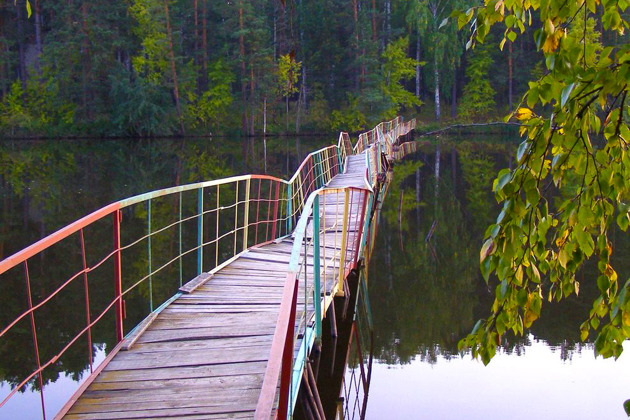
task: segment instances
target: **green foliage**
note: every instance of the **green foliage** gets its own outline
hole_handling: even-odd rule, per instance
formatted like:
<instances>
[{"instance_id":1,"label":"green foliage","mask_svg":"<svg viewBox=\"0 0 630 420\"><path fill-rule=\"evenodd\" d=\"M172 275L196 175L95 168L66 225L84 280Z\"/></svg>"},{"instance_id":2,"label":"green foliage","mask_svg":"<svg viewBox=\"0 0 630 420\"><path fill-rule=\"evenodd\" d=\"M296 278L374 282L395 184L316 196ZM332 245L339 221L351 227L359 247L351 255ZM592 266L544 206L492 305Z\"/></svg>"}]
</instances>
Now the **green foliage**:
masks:
<instances>
[{"instance_id":1,"label":"green foliage","mask_svg":"<svg viewBox=\"0 0 630 420\"><path fill-rule=\"evenodd\" d=\"M334 131L338 131L357 132L365 128L366 124L366 118L359 108L358 97L348 94L348 102L347 106L341 109L332 111L330 119L331 121L331 129Z\"/></svg>"},{"instance_id":2,"label":"green foliage","mask_svg":"<svg viewBox=\"0 0 630 420\"><path fill-rule=\"evenodd\" d=\"M186 118L190 127L202 127L206 129L209 127L213 127L218 130L222 128L221 123L227 116L229 108L233 101L233 96L231 90L231 85L235 80L235 76L231 70L223 60L218 60L211 64L208 74L210 88L198 96L194 90L190 89L186 92L188 103L186 111Z\"/></svg>"},{"instance_id":3,"label":"green foliage","mask_svg":"<svg viewBox=\"0 0 630 420\"><path fill-rule=\"evenodd\" d=\"M112 122L120 135L148 136L173 134L175 127L175 119L169 93L165 88L155 84L140 76L132 82L123 74L119 76L111 78L112 88L111 92L112 100L116 105L112 112L114 116Z\"/></svg>"},{"instance_id":4,"label":"green foliage","mask_svg":"<svg viewBox=\"0 0 630 420\"><path fill-rule=\"evenodd\" d=\"M406 231L409 229L409 217L406 217L409 211L413 210L420 204L416 202L415 188L405 188L405 183L411 176L415 176L416 171L424 165L420 160L409 160L397 164L394 174L387 193L390 198L388 205L383 207L382 212L384 217L390 225L394 226L400 224L399 229Z\"/></svg>"},{"instance_id":5,"label":"green foliage","mask_svg":"<svg viewBox=\"0 0 630 420\"><path fill-rule=\"evenodd\" d=\"M0 106L0 129L8 130L18 130L21 134L44 133L51 135L57 135L62 134L68 130L73 122L75 109L74 105L65 101L60 97L58 83L51 78L40 81L29 80L24 91L21 82L15 80Z\"/></svg>"},{"instance_id":6,"label":"green foliage","mask_svg":"<svg viewBox=\"0 0 630 420\"><path fill-rule=\"evenodd\" d=\"M459 107L459 113L462 118L470 120L479 120L490 115L495 110L496 104L494 99L495 91L490 84L488 75L493 62L490 52L486 44L475 49L466 68L466 74L467 82L463 90L463 95Z\"/></svg>"},{"instance_id":7,"label":"green foliage","mask_svg":"<svg viewBox=\"0 0 630 420\"><path fill-rule=\"evenodd\" d=\"M164 22L158 18L163 16L163 5L161 1L155 0L133 0L129 8L129 12L134 17L136 24L131 31L141 40L141 51L131 59L135 69L146 78L147 81L156 85L164 82L163 79L168 67L168 58L166 26Z\"/></svg>"},{"instance_id":8,"label":"green foliage","mask_svg":"<svg viewBox=\"0 0 630 420\"><path fill-rule=\"evenodd\" d=\"M300 76L301 62L297 62L291 54L285 54L280 56L278 62L278 88L282 97L287 97L298 92L297 83Z\"/></svg>"},{"instance_id":9,"label":"green foliage","mask_svg":"<svg viewBox=\"0 0 630 420\"><path fill-rule=\"evenodd\" d=\"M467 185L465 192L467 203L467 208L475 220L474 226L483 226L491 221L491 204L490 190L493 180L496 175L494 160L488 153L476 146L471 142L463 142L458 148L463 177Z\"/></svg>"},{"instance_id":10,"label":"green foliage","mask_svg":"<svg viewBox=\"0 0 630 420\"><path fill-rule=\"evenodd\" d=\"M533 36L537 46L544 53L547 72L539 80L531 82L520 106L511 116L522 122L521 134L525 138L517 150L515 169L501 170L493 185L495 196L503 208L495 223L488 227L480 255L481 271L487 282L492 274L496 276L495 298L489 318L479 321L469 336L460 342L460 349L469 348L487 364L507 330L521 335L541 314L544 300L561 300L579 292L580 286L575 274L587 259L596 259L599 276L590 280L597 285L600 294L594 301L589 315L579 328L584 341L595 331L595 352L605 357L618 357L622 351L622 342L630 336L630 283L620 279L612 263L613 246L609 238L616 227L626 232L629 224L630 172L628 82L630 78L630 43L600 46L588 17L599 12L603 29L624 36L629 22L623 17L628 2L596 1L576 2L532 0L528 2L489 2L484 6L455 14L461 27L474 18L475 24L470 43L483 41L493 24L501 22L505 25L504 38L512 40L537 18L542 26ZM551 193L555 188L562 193L554 200Z\"/></svg>"},{"instance_id":11,"label":"green foliage","mask_svg":"<svg viewBox=\"0 0 630 420\"><path fill-rule=\"evenodd\" d=\"M420 106L422 102L412 93L405 89L402 82L415 76L415 69L419 62L407 56L408 37L403 37L387 45L382 55L383 64L382 69L384 80L381 88L384 94L391 104L382 116L385 119L395 117L403 106L405 107Z\"/></svg>"}]
</instances>

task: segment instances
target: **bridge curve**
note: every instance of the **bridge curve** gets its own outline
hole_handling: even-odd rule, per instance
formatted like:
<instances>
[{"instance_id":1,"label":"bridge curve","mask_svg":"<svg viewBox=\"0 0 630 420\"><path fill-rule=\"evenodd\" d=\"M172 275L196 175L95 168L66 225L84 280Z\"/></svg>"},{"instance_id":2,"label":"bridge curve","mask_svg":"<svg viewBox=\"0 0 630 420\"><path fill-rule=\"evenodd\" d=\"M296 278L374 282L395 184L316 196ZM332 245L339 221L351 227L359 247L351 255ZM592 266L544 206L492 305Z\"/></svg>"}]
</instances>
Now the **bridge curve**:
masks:
<instances>
[{"instance_id":1,"label":"bridge curve","mask_svg":"<svg viewBox=\"0 0 630 420\"><path fill-rule=\"evenodd\" d=\"M68 419L213 418L285 418L292 413L310 349L321 336L321 322L336 295L345 293L344 281L351 270L356 268L373 235L379 195L385 193L388 162L415 150L415 142L399 143L415 126L415 119L405 124L398 118L361 135L353 148L348 135L342 132L338 144L310 154L289 182L266 176L236 177L153 192L112 204L67 227L19 253L0 262L0 275L23 265L29 296L29 307L0 332L0 339L20 322L30 319L38 368L15 389L42 378L42 371L58 360L65 350L82 336L90 336L92 328L108 313L115 312L117 344L100 365L91 367L92 373L56 417ZM88 298L86 298L87 325L62 351L46 361L38 353L35 313L71 283L84 280L87 297L88 275L106 262L114 262L115 296L101 314L91 319ZM80 235L84 266L49 295L32 301L28 268L29 258L74 235ZM113 215L114 243L112 251L90 266L85 258L84 230L109 215ZM151 314L125 335L125 299L135 288L148 286L151 299ZM132 281L126 290L120 255L132 246L147 243L148 274ZM159 271L179 262L181 286L175 295L154 308L152 282ZM147 234L126 243L121 238L122 208L140 204L147 207ZM158 241L157 233L179 228L179 255L156 268L152 264L152 241ZM160 197L179 194L179 221L155 229L152 207ZM182 258L196 255L198 276L182 285ZM197 223L197 243L188 249L182 250L182 224ZM198 191L197 213L189 217L182 213L182 193ZM226 213L232 211L233 230L220 231ZM226 191L234 194L234 204L224 204ZM207 208L208 191L216 201L215 207ZM206 233L209 221L215 228L214 238ZM222 241L233 251L226 254Z\"/></svg>"}]
</instances>

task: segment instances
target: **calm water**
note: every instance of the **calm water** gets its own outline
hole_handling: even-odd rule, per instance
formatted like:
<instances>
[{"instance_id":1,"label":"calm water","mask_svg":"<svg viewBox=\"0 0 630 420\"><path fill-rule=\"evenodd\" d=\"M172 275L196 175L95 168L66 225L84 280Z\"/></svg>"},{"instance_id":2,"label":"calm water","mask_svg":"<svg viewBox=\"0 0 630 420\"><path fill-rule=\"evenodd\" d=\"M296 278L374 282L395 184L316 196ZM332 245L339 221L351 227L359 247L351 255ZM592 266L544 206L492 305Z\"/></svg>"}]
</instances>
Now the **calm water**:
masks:
<instances>
[{"instance_id":1,"label":"calm water","mask_svg":"<svg viewBox=\"0 0 630 420\"><path fill-rule=\"evenodd\" d=\"M248 173L265 173L284 177L295 170L307 153L334 143L334 138L269 138L266 142L261 139L236 140L232 139L164 140L147 141L125 140L50 142L52 141L0 142L0 260L70 223L111 202L145 192L175 185ZM93 347L89 347L87 339L76 342L60 360L43 373L45 410L48 418L52 418L90 373L90 353L96 366L116 344L111 313L92 329ZM73 282L67 292L63 291L36 313L35 320L41 360L46 361L61 351L67 340L84 327L86 315L82 282ZM0 402L37 367L29 318L20 322L4 336L0 345ZM77 250L66 245L59 245L28 261L34 304L53 291L61 280L69 277L70 269L79 266ZM4 327L28 308L22 267L18 267L0 276L0 329ZM41 400L38 381L34 380L0 409L0 419L12 420L41 418ZM90 274L91 313L93 318L112 297L111 269L106 264L104 272ZM127 317L131 326L148 314L147 300L141 290L128 296ZM90 256L111 242L111 229L105 235L92 240L86 233L87 265L91 266ZM143 266L141 254L137 260L125 265L128 271ZM171 296L178 287L153 291L166 297ZM126 213L125 220L137 218L137 214ZM154 258L160 257L155 249Z\"/></svg>"},{"instance_id":2,"label":"calm water","mask_svg":"<svg viewBox=\"0 0 630 420\"><path fill-rule=\"evenodd\" d=\"M499 214L489 188L498 169L508 167L512 149L504 144L459 142L452 146L448 142L440 147L439 180L436 184L436 147L428 145L415 159L395 167L395 184L390 188L370 269L370 294L375 326L375 358L366 419L627 419L621 404L630 397L630 345L617 361L595 358L592 343L579 343L579 324L588 317L589 305L597 291L592 285L596 276L592 266L579 272L581 294L562 305L545 305L541 318L527 336L509 339L487 367L469 356L460 357L457 351L457 341L471 330L477 319L488 316L492 298L478 270L479 250L485 228ZM618 235L616 239L617 252L623 254L628 247L628 238ZM618 260L617 264L625 279L630 273L628 264ZM423 162L418 171L415 162Z\"/></svg>"},{"instance_id":3,"label":"calm water","mask_svg":"<svg viewBox=\"0 0 630 420\"><path fill-rule=\"evenodd\" d=\"M484 230L498 212L489 187L498 169L508 166L515 145L477 139L470 141L442 141L438 160L435 145L426 145L420 154L395 167L395 180L388 193L369 270L369 290L374 326L374 363L366 415L368 419L526 419L536 418L571 419L626 419L621 403L630 396L630 349L618 361L595 359L591 343L581 344L577 327L588 314L588 304L596 290L588 286L594 272L588 267L581 272L581 295L564 304L544 307L543 316L527 337L509 339L488 367L457 353L457 342L489 308L492 299L478 271L478 251ZM262 140L188 140L182 145L179 141L28 142L0 142L0 259L102 206L128 196L181 183L255 172L282 175L292 173L306 153L336 141L331 138L289 139L268 139L266 159ZM45 375L45 399L49 418L56 412L90 371L85 342L81 343ZM13 338L29 350L17 355L0 346L0 400L34 365L29 325ZM41 412L39 394L30 387L0 410L0 419L37 419ZM0 323L5 326L22 304L16 301L14 284L0 282ZM94 360L102 360L113 343L110 332L95 333ZM40 350L51 354L60 342L51 332ZM630 249L630 241L620 235L615 243L619 255ZM70 312L63 321L81 326L85 315ZM620 277L629 276L628 264L618 263ZM64 261L53 261L53 266L62 266ZM436 184L436 166L440 177Z\"/></svg>"}]
</instances>

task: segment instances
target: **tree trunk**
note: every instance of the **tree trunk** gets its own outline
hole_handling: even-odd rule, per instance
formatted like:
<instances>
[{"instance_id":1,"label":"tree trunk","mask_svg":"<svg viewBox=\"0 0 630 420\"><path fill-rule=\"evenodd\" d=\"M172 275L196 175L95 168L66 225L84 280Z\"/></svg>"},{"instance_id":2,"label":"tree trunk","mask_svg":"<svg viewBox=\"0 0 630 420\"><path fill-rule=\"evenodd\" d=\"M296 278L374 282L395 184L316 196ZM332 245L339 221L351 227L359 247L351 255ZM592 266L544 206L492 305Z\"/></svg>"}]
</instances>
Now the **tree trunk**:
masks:
<instances>
[{"instance_id":1,"label":"tree trunk","mask_svg":"<svg viewBox=\"0 0 630 420\"><path fill-rule=\"evenodd\" d=\"M199 37L199 25L198 0L193 0L193 6L194 28L194 59L195 63L198 63Z\"/></svg>"},{"instance_id":2,"label":"tree trunk","mask_svg":"<svg viewBox=\"0 0 630 420\"><path fill-rule=\"evenodd\" d=\"M440 96L439 77L438 56L438 52L436 47L434 45L434 67L435 89L435 112L436 120L439 121L441 116L440 111Z\"/></svg>"},{"instance_id":3,"label":"tree trunk","mask_svg":"<svg viewBox=\"0 0 630 420\"><path fill-rule=\"evenodd\" d=\"M250 108L250 117L251 121L249 127L249 135L254 136L255 129L254 128L255 124L255 119L254 98L255 86L254 67L253 63L250 63L250 103L251 101Z\"/></svg>"},{"instance_id":4,"label":"tree trunk","mask_svg":"<svg viewBox=\"0 0 630 420\"><path fill-rule=\"evenodd\" d=\"M202 5L202 79L201 77L202 83L201 87L203 91L207 90L208 86L208 53L207 30L207 0L203 0Z\"/></svg>"},{"instance_id":5,"label":"tree trunk","mask_svg":"<svg viewBox=\"0 0 630 420\"><path fill-rule=\"evenodd\" d=\"M377 10L376 7L376 0L372 0L372 11L371 15L372 25L372 39L375 44L377 40L376 17Z\"/></svg>"},{"instance_id":6,"label":"tree trunk","mask_svg":"<svg viewBox=\"0 0 630 420\"><path fill-rule=\"evenodd\" d=\"M420 214L421 191L421 169L417 167L415 175L416 187L416 207L415 205L416 217L417 229L419 229L421 223Z\"/></svg>"},{"instance_id":7,"label":"tree trunk","mask_svg":"<svg viewBox=\"0 0 630 420\"><path fill-rule=\"evenodd\" d=\"M457 65L454 70L451 98L451 118L455 119L456 115L457 93L457 80L458 72Z\"/></svg>"},{"instance_id":8,"label":"tree trunk","mask_svg":"<svg viewBox=\"0 0 630 420\"><path fill-rule=\"evenodd\" d=\"M84 114L88 121L91 117L91 114L88 103L89 101L88 97L89 93L88 91L89 87L89 79L91 74L90 65L89 31L88 26L88 2L83 3L81 8L83 21L82 22L83 41L81 57L82 55L82 105Z\"/></svg>"},{"instance_id":9,"label":"tree trunk","mask_svg":"<svg viewBox=\"0 0 630 420\"><path fill-rule=\"evenodd\" d=\"M388 43L391 36L391 0L386 0L386 33L385 43L387 44Z\"/></svg>"},{"instance_id":10,"label":"tree trunk","mask_svg":"<svg viewBox=\"0 0 630 420\"><path fill-rule=\"evenodd\" d=\"M508 41L508 102L510 113L513 109L513 103L512 99L513 93L513 47L512 42Z\"/></svg>"},{"instance_id":11,"label":"tree trunk","mask_svg":"<svg viewBox=\"0 0 630 420\"><path fill-rule=\"evenodd\" d=\"M352 1L354 24L354 37L355 63L355 77L354 84L355 92L358 92L359 88L360 80L360 65L359 67L360 59L359 36L358 13L358 9L357 0Z\"/></svg>"},{"instance_id":12,"label":"tree trunk","mask_svg":"<svg viewBox=\"0 0 630 420\"><path fill-rule=\"evenodd\" d=\"M303 90L301 89L299 90L298 101L296 110L295 127L295 134L299 133L299 127L301 107Z\"/></svg>"},{"instance_id":13,"label":"tree trunk","mask_svg":"<svg viewBox=\"0 0 630 420\"><path fill-rule=\"evenodd\" d=\"M303 102L305 112L308 109L307 94L308 91L306 81L306 66L302 66L302 82Z\"/></svg>"},{"instance_id":14,"label":"tree trunk","mask_svg":"<svg viewBox=\"0 0 630 420\"><path fill-rule=\"evenodd\" d=\"M40 0L35 0L34 12L35 28L35 35L36 49L37 57L35 61L35 68L39 75L41 75L40 61L43 50L42 34L42 30L43 18L41 12L41 4Z\"/></svg>"},{"instance_id":15,"label":"tree trunk","mask_svg":"<svg viewBox=\"0 0 630 420\"><path fill-rule=\"evenodd\" d=\"M263 136L266 137L266 135L267 129L266 131L267 125L267 99L265 96L263 99Z\"/></svg>"},{"instance_id":16,"label":"tree trunk","mask_svg":"<svg viewBox=\"0 0 630 420\"><path fill-rule=\"evenodd\" d=\"M179 92L179 87L177 77L176 65L173 45L172 38L172 34L170 22L170 16L168 4L168 0L164 0L164 8L166 20L167 37L168 41L170 63L173 81L173 89L176 109L180 125L180 134L184 135L185 131L183 123L183 119L181 110Z\"/></svg>"},{"instance_id":17,"label":"tree trunk","mask_svg":"<svg viewBox=\"0 0 630 420\"><path fill-rule=\"evenodd\" d=\"M286 132L288 135L289 117L289 97L287 94L286 99Z\"/></svg>"},{"instance_id":18,"label":"tree trunk","mask_svg":"<svg viewBox=\"0 0 630 420\"><path fill-rule=\"evenodd\" d=\"M8 90L9 66L8 60L3 60L0 64L0 87L3 97L6 95ZM0 15L0 51L3 55L8 53L8 47L6 41L4 41L4 31L3 33L4 23L3 17L4 16Z\"/></svg>"},{"instance_id":19,"label":"tree trunk","mask_svg":"<svg viewBox=\"0 0 630 420\"><path fill-rule=\"evenodd\" d=\"M421 67L419 63L416 65L415 86L415 94L418 99L420 99L421 87ZM421 55L420 50L421 46L420 39L420 34L418 30L417 34L416 47L416 61L420 62Z\"/></svg>"},{"instance_id":20,"label":"tree trunk","mask_svg":"<svg viewBox=\"0 0 630 420\"><path fill-rule=\"evenodd\" d=\"M19 78L22 84L23 90L26 91L26 87L27 77L25 57L24 32L24 28L23 17L25 6L24 1L20 1L15 4L15 6L17 9L17 19L18 51L18 72Z\"/></svg>"},{"instance_id":21,"label":"tree trunk","mask_svg":"<svg viewBox=\"0 0 630 420\"><path fill-rule=\"evenodd\" d=\"M245 55L245 51L243 30L244 26L243 19L243 6L242 1L239 4L239 32L240 30L239 39L239 51L241 63L241 89L242 111L242 130L243 134L247 134L247 120L248 122L246 107L246 76Z\"/></svg>"}]
</instances>

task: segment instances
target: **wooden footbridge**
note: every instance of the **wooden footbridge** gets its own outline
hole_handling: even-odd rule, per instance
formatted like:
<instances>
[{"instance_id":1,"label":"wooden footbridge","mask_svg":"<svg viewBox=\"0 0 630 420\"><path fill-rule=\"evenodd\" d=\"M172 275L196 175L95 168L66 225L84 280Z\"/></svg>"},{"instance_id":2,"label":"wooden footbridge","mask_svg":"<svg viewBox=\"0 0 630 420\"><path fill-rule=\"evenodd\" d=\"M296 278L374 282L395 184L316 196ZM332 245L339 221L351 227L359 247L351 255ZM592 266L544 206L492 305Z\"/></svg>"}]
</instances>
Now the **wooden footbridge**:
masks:
<instances>
[{"instance_id":1,"label":"wooden footbridge","mask_svg":"<svg viewBox=\"0 0 630 420\"><path fill-rule=\"evenodd\" d=\"M346 278L373 243L381 197L386 192L388 162L415 150L415 142L401 142L415 126L415 120L405 124L398 118L359 136L354 147L346 133L341 133L338 144L310 153L289 182L269 176L249 175L170 188L115 202L68 226L20 252L0 262L0 277L21 278L26 304L0 331L0 345L9 345L11 335L30 328L34 370L15 385L2 402L1 410L7 410L18 389L29 385L41 392L42 418L53 417L46 410L45 386L46 370L54 368L68 350L81 344L87 347L90 374L65 406L53 416L68 419L124 419L173 418L198 419L291 417L310 351L322 334L321 323L336 296L348 293ZM65 316L52 311L70 287L82 294L85 308L79 313L85 320L79 331L63 331L68 340L59 348L42 355L40 335L47 316ZM73 255L74 267L61 279L50 280L61 270L51 270L44 287L28 272L42 272L43 253L54 254L59 249ZM99 363L94 361L94 349L105 326L113 325L107 357ZM131 309L131 303L149 306L144 312ZM113 232L113 241L104 240L103 231ZM195 277L185 284L182 279Z\"/></svg>"}]
</instances>

